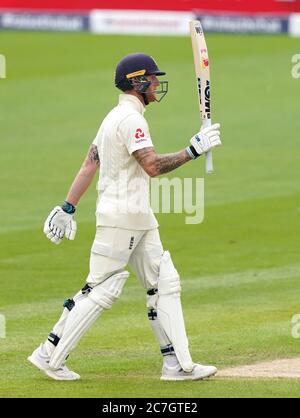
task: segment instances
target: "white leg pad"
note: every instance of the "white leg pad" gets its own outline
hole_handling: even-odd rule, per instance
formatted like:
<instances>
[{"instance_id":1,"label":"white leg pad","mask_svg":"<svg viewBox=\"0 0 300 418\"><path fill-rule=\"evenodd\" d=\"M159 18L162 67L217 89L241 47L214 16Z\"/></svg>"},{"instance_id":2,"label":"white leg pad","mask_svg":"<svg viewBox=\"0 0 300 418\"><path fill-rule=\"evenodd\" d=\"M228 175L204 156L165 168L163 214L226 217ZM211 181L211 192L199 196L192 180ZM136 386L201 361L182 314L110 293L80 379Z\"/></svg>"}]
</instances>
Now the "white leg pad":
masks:
<instances>
[{"instance_id":1,"label":"white leg pad","mask_svg":"<svg viewBox=\"0 0 300 418\"><path fill-rule=\"evenodd\" d=\"M164 347L171 345L171 342L167 336L159 320L157 319L153 320L151 320L150 323L152 330L157 339L158 342L161 348Z\"/></svg>"},{"instance_id":2,"label":"white leg pad","mask_svg":"<svg viewBox=\"0 0 300 418\"><path fill-rule=\"evenodd\" d=\"M167 336L172 343L178 360L183 370L190 373L194 367L189 350L182 309L180 295L181 291L180 280L178 273L174 266L169 252L167 250L163 255L160 265L158 284L158 290L157 311L159 320Z\"/></svg>"},{"instance_id":3,"label":"white leg pad","mask_svg":"<svg viewBox=\"0 0 300 418\"><path fill-rule=\"evenodd\" d=\"M171 345L171 342L167 336L158 318L157 309L158 294L157 292L153 292L150 296L147 292L147 296L148 319L150 320L150 324L154 334L160 346L160 348L164 348L167 346Z\"/></svg>"},{"instance_id":4,"label":"white leg pad","mask_svg":"<svg viewBox=\"0 0 300 418\"><path fill-rule=\"evenodd\" d=\"M111 308L113 304L120 296L124 285L130 274L126 271L113 275L100 284L93 288L89 295L84 299L79 301L69 313L64 329L63 334L51 357L49 364L51 368L56 369L60 368L69 354L75 347L83 335L88 331L99 316L103 311Z\"/></svg>"}]
</instances>

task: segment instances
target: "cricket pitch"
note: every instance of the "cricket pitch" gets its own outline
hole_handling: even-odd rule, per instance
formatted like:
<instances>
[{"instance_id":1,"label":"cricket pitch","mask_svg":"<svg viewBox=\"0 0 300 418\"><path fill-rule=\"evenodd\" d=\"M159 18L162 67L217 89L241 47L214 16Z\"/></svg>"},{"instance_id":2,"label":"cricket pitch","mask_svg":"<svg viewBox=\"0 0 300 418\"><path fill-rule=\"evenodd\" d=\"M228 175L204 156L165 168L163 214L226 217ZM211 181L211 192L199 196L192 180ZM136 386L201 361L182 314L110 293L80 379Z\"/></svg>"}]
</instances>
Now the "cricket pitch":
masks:
<instances>
[{"instance_id":1,"label":"cricket pitch","mask_svg":"<svg viewBox=\"0 0 300 418\"><path fill-rule=\"evenodd\" d=\"M224 369L219 372L216 376L223 378L223 377L230 378L290 378L295 379L300 378L300 358L295 358L293 359L283 359L267 362L250 365L236 367Z\"/></svg>"}]
</instances>

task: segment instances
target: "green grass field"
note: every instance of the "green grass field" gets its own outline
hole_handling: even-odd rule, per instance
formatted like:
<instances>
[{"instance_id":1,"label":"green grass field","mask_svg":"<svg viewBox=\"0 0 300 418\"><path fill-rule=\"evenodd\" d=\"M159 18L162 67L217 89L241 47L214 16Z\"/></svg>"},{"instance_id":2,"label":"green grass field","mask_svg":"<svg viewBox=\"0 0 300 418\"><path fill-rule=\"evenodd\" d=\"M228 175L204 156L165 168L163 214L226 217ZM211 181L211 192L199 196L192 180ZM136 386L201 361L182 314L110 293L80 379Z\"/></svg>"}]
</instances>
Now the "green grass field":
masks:
<instances>
[{"instance_id":1,"label":"green grass field","mask_svg":"<svg viewBox=\"0 0 300 418\"><path fill-rule=\"evenodd\" d=\"M0 32L0 52L7 58L7 78L0 80L0 147L1 193L0 216L0 311L7 319L7 339L0 339L0 397L299 397L300 381L284 379L214 379L204 382L160 382L161 357L146 317L145 296L134 276L130 277L121 299L110 312L101 317L70 357L69 365L82 376L82 381L68 383L51 381L28 364L26 358L47 335L60 314L63 301L83 286L88 270L89 252L94 233L95 187L91 187L78 208L78 235L74 242L64 242L57 248L42 233L43 222L53 206L62 202L103 117L117 101L117 91L112 84L115 63L126 53L141 51L155 55L161 68L167 70L170 92L162 103L151 106L146 114L157 151L163 153L183 149L199 127L199 122L190 38L94 36L86 34L61 34ZM207 35L211 58L213 87L213 118L222 123L223 147L214 153L216 173L205 180L205 222L197 226L185 225L183 214L159 215L162 238L165 248L170 250L182 280L183 293L182 298L192 354L195 361L216 364L217 368L299 356L300 341L291 337L291 317L300 312L299 280L300 276L299 242L300 226L299 175L300 129L299 106L300 81L291 77L291 56L299 52L299 40L282 37ZM175 177L201 177L204 172L203 161L197 160L177 170Z\"/></svg>"}]
</instances>

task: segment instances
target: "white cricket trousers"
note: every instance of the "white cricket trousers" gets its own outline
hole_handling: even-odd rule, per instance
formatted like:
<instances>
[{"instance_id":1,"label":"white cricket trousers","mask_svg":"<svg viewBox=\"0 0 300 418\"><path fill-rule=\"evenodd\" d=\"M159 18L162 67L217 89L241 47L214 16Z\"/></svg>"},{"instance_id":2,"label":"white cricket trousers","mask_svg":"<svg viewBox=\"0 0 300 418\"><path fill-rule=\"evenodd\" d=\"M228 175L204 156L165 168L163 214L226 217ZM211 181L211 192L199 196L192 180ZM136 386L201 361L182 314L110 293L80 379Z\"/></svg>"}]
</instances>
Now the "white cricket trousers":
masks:
<instances>
[{"instance_id":1,"label":"white cricket trousers","mask_svg":"<svg viewBox=\"0 0 300 418\"><path fill-rule=\"evenodd\" d=\"M127 264L132 268L144 288L147 289L157 288L159 268L160 263L163 253L163 247L160 238L158 228L145 231L140 231L123 229L103 226L98 226L96 232L95 238L92 246L90 258L90 271L86 282L92 287L101 283L110 276L124 270Z\"/></svg>"},{"instance_id":2,"label":"white cricket trousers","mask_svg":"<svg viewBox=\"0 0 300 418\"><path fill-rule=\"evenodd\" d=\"M92 246L90 258L90 270L87 280L87 284L92 288L99 285L107 279L115 274L123 272L128 264L132 268L142 285L147 291L147 300L148 316L151 326L159 344L163 355L174 354L174 349L171 342L157 317L156 311L158 280L160 266L163 255L163 248L160 238L158 229L154 229L146 231L136 231L102 226L97 228L95 238ZM65 308L61 317L54 327L46 342L46 348L55 366L60 367L60 364L75 346L80 339L80 335L73 339L70 344L68 337L68 332L75 332L78 324L70 322L65 342L63 341L66 325L71 314L78 315L83 306L88 295L88 291L83 289L72 298L66 301ZM89 329L92 323L86 327L85 331ZM77 306L77 314L74 313Z\"/></svg>"}]
</instances>

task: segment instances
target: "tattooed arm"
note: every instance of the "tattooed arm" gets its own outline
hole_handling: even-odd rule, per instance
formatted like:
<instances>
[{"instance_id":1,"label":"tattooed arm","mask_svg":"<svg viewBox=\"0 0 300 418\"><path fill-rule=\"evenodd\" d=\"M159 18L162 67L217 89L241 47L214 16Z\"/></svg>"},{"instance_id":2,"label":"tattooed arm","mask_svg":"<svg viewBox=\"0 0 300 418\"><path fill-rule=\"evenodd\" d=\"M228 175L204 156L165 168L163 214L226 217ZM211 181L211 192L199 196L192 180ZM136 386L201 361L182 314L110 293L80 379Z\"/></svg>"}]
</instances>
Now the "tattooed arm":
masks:
<instances>
[{"instance_id":1,"label":"tattooed arm","mask_svg":"<svg viewBox=\"0 0 300 418\"><path fill-rule=\"evenodd\" d=\"M192 159L186 150L183 150L176 153L159 155L155 151L153 147L147 147L140 150L135 151L133 154L138 162L147 173L151 177L155 177L160 175L174 170Z\"/></svg>"},{"instance_id":2,"label":"tattooed arm","mask_svg":"<svg viewBox=\"0 0 300 418\"><path fill-rule=\"evenodd\" d=\"M100 166L100 162L98 152L96 145L92 144L89 149L88 153L83 163L81 168L75 178L66 198L66 201L70 203L75 206L77 205L80 199L90 185L93 179L96 172Z\"/></svg>"}]
</instances>

